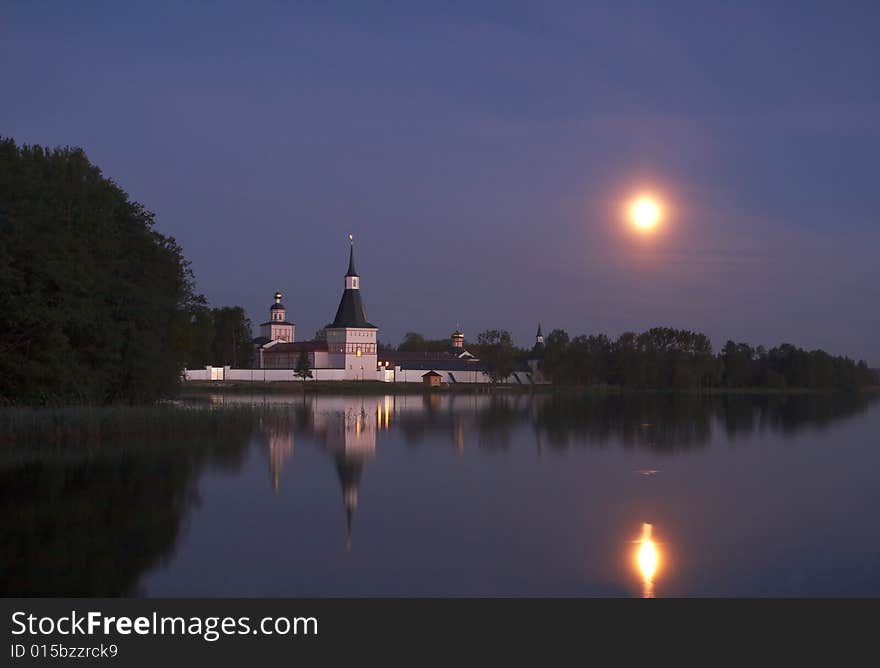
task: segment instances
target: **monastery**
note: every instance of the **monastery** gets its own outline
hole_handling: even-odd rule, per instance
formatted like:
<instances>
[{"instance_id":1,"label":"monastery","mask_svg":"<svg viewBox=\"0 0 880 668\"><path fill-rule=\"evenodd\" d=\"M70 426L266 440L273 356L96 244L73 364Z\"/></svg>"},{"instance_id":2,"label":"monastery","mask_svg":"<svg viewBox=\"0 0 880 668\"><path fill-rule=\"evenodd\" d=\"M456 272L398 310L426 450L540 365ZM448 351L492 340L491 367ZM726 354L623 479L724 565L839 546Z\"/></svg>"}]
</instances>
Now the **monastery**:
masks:
<instances>
[{"instance_id":1,"label":"monastery","mask_svg":"<svg viewBox=\"0 0 880 668\"><path fill-rule=\"evenodd\" d=\"M253 340L256 349L254 369L232 369L228 367L209 367L204 370L186 370L186 380L282 381L299 379L294 373L301 355L308 356L313 379L322 381L365 380L389 382L422 383L428 386L468 383L487 383L491 382L478 358L465 348L465 335L457 329L451 335L448 351L412 351L378 350L378 327L368 320L361 292L360 277L355 268L354 243L350 236L348 269L344 277L344 289L334 319L324 329L326 340L296 342L296 325L288 320L282 292L275 292L267 321L260 324L259 336ZM544 339L539 325L534 346L527 362L520 363L504 382L523 385L541 384L545 381L537 365L544 354Z\"/></svg>"}]
</instances>

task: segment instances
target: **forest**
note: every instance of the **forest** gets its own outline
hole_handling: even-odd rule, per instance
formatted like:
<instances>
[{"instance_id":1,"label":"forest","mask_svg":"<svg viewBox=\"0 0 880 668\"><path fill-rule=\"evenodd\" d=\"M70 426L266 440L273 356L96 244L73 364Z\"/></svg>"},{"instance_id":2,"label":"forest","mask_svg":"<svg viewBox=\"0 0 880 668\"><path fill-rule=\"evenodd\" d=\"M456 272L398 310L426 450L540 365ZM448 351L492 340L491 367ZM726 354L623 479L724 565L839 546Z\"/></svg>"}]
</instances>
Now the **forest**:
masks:
<instances>
[{"instance_id":1,"label":"forest","mask_svg":"<svg viewBox=\"0 0 880 668\"><path fill-rule=\"evenodd\" d=\"M81 149L19 146L11 138L0 139L0 404L29 404L146 402L177 394L184 364L217 357L249 363L250 327L241 309L210 309L203 296L196 294L190 266L175 240L154 230L155 217L92 164ZM246 327L247 345L240 345Z\"/></svg>"},{"instance_id":2,"label":"forest","mask_svg":"<svg viewBox=\"0 0 880 668\"><path fill-rule=\"evenodd\" d=\"M807 351L786 343L768 350L763 347L728 341L719 353L714 353L711 341L705 334L665 327L655 327L643 333L626 332L613 340L605 334L570 336L558 328L545 337L545 349L539 363L539 370L554 384L562 386L610 386L631 389L671 389L746 388L851 390L878 384L876 373L863 361L856 361L819 350ZM479 357L488 374L498 382L533 356L531 349L516 348L509 331L492 329L481 332L474 341L466 342L466 348ZM403 351L442 351L450 348L449 339L427 339L418 332L408 332L396 349Z\"/></svg>"},{"instance_id":3,"label":"forest","mask_svg":"<svg viewBox=\"0 0 880 668\"><path fill-rule=\"evenodd\" d=\"M715 355L709 337L703 334L680 329L657 327L640 334L627 331L614 340L603 334L570 338L566 332L554 329L546 338L546 351L540 367L555 383L586 385L606 384L629 388L765 388L784 389L797 388L850 390L877 384L876 374L863 362L817 350L807 351L786 343L770 349L730 341Z\"/></svg>"}]
</instances>

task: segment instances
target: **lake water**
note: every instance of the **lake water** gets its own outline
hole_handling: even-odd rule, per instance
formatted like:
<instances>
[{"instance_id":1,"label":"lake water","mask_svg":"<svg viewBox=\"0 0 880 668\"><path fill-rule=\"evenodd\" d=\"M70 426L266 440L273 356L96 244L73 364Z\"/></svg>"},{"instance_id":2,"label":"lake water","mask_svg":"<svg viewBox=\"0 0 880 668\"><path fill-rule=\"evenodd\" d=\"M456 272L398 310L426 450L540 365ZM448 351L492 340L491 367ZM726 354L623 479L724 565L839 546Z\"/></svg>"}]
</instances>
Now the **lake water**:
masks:
<instances>
[{"instance_id":1,"label":"lake water","mask_svg":"<svg viewBox=\"0 0 880 668\"><path fill-rule=\"evenodd\" d=\"M147 443L112 442L2 454L0 508L3 527L1 589L3 594L182 596L817 596L880 596L880 485L880 403L867 396L715 396L647 394L601 396L445 395L385 396L218 396L191 400L207 416L257 406L246 424Z\"/></svg>"}]
</instances>

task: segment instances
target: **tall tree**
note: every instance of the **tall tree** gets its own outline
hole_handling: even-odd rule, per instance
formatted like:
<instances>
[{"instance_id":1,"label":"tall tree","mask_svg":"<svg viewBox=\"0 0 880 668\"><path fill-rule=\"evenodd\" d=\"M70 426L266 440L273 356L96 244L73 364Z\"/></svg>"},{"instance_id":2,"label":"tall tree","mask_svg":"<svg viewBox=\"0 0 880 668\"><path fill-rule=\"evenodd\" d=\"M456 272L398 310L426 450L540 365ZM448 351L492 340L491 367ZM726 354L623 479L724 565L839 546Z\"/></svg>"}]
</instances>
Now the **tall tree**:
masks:
<instances>
[{"instance_id":1,"label":"tall tree","mask_svg":"<svg viewBox=\"0 0 880 668\"><path fill-rule=\"evenodd\" d=\"M407 332L400 344L398 345L397 350L403 352L445 352L450 350L452 344L450 338L438 339L426 339L422 334L415 332Z\"/></svg>"},{"instance_id":2,"label":"tall tree","mask_svg":"<svg viewBox=\"0 0 880 668\"><path fill-rule=\"evenodd\" d=\"M424 351L425 339L423 335L417 332L410 331L405 334L403 339L398 346L398 350L410 352L417 351Z\"/></svg>"},{"instance_id":3,"label":"tall tree","mask_svg":"<svg viewBox=\"0 0 880 668\"><path fill-rule=\"evenodd\" d=\"M214 341L215 331L213 311L202 297L200 302L192 305L190 309L184 315L184 321L181 325L180 336L187 368L195 369L214 364Z\"/></svg>"},{"instance_id":4,"label":"tall tree","mask_svg":"<svg viewBox=\"0 0 880 668\"><path fill-rule=\"evenodd\" d=\"M567 360L568 356L569 336L564 330L554 328L545 339L545 352L541 364L541 371L556 383L562 384L570 381L568 375Z\"/></svg>"},{"instance_id":5,"label":"tall tree","mask_svg":"<svg viewBox=\"0 0 880 668\"><path fill-rule=\"evenodd\" d=\"M497 384L512 374L515 368L516 358L516 350L513 345L510 333L505 330L486 330L478 335L478 348L480 360L492 383Z\"/></svg>"},{"instance_id":6,"label":"tall tree","mask_svg":"<svg viewBox=\"0 0 880 668\"><path fill-rule=\"evenodd\" d=\"M313 378L310 355L305 349L301 350L293 373L302 380L304 381L308 378Z\"/></svg>"},{"instance_id":7,"label":"tall tree","mask_svg":"<svg viewBox=\"0 0 880 668\"><path fill-rule=\"evenodd\" d=\"M237 368L250 368L253 360L252 325L244 310L241 306L213 308L212 313L214 329L212 340L213 364L220 365L227 365Z\"/></svg>"},{"instance_id":8,"label":"tall tree","mask_svg":"<svg viewBox=\"0 0 880 668\"><path fill-rule=\"evenodd\" d=\"M0 332L0 403L18 403L146 401L175 393L178 387L185 357L186 317L197 301L190 268L175 240L154 230L155 217L91 164L82 149L18 146L13 140L0 138L0 311L4 320Z\"/></svg>"}]
</instances>

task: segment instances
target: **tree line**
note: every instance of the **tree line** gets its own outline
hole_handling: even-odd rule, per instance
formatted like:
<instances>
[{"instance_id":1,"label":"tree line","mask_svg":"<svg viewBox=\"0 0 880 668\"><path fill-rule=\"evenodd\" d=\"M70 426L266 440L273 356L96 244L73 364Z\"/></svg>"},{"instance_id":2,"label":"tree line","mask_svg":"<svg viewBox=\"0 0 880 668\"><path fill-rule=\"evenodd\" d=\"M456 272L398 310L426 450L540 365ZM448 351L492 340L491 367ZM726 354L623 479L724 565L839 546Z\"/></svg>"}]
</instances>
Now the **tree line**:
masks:
<instances>
[{"instance_id":1,"label":"tree line","mask_svg":"<svg viewBox=\"0 0 880 668\"><path fill-rule=\"evenodd\" d=\"M807 351L786 343L768 350L763 347L728 341L719 353L715 354L709 337L701 333L665 327L656 327L642 333L626 332L614 340L603 334L570 336L562 329L553 330L545 339L545 348L538 365L541 372L554 384L585 386L605 385L637 389L753 388L858 389L879 383L876 373L863 362L817 350ZM480 333L466 348L479 357L482 366L493 382L501 382L532 356L530 348L516 348L509 331L492 329ZM449 339L427 339L416 332L408 332L397 350L447 351L450 347Z\"/></svg>"},{"instance_id":2,"label":"tree line","mask_svg":"<svg viewBox=\"0 0 880 668\"><path fill-rule=\"evenodd\" d=\"M190 310L187 318L189 325L184 332L187 337L185 345L187 352L185 358L186 368L196 369L211 365L238 368L251 368L254 362L253 327L242 306L210 307L200 299Z\"/></svg>"},{"instance_id":3,"label":"tree line","mask_svg":"<svg viewBox=\"0 0 880 668\"><path fill-rule=\"evenodd\" d=\"M177 393L182 369L189 363L250 363L250 325L240 308L212 309L195 290L193 273L177 241L154 230L155 217L92 164L81 149L17 145L13 139L0 137L0 398L0 404L97 403L150 401Z\"/></svg>"},{"instance_id":4,"label":"tree line","mask_svg":"<svg viewBox=\"0 0 880 668\"><path fill-rule=\"evenodd\" d=\"M754 348L747 344L728 341L718 354L713 353L711 341L705 334L659 326L639 334L628 331L613 340L603 334L570 338L564 330L554 330L546 338L546 350L540 365L542 371L557 384L591 385L604 384L630 388L690 389L695 388L763 388L858 389L877 383L876 373L863 362L817 350L807 351L786 343L768 350L761 346Z\"/></svg>"}]
</instances>

